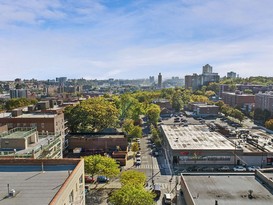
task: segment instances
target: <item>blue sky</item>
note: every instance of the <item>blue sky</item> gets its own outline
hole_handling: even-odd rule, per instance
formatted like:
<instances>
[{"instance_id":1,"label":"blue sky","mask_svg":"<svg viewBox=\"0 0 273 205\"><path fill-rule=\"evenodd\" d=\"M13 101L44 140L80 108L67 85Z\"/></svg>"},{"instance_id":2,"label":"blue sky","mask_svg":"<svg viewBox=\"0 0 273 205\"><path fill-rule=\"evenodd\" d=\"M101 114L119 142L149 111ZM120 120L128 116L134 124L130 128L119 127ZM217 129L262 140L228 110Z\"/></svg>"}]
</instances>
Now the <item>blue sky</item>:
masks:
<instances>
[{"instance_id":1,"label":"blue sky","mask_svg":"<svg viewBox=\"0 0 273 205\"><path fill-rule=\"evenodd\" d=\"M272 76L273 66L273 0L267 0L128 0L0 0L0 67L1 75L0 80L12 80L18 77L24 79L52 79L56 77L65 76L69 78L104 79L112 78L119 79L128 79L147 78L151 76L157 76L160 71L165 79L174 76L183 77L188 74L201 73L202 66L208 63L223 77L227 71L233 71L244 77L260 75L267 76Z\"/></svg>"}]
</instances>

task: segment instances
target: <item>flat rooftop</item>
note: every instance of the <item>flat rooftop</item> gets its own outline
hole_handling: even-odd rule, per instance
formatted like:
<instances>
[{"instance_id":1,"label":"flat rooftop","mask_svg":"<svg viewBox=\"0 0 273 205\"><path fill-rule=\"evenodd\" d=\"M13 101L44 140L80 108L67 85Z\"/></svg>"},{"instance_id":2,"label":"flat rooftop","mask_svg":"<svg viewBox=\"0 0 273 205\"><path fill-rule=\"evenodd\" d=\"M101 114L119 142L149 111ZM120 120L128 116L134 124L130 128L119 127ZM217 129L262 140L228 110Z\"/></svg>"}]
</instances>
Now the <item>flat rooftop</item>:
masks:
<instances>
[{"instance_id":1,"label":"flat rooftop","mask_svg":"<svg viewBox=\"0 0 273 205\"><path fill-rule=\"evenodd\" d=\"M198 175L200 176L192 175L183 175L184 179L188 187L190 193L196 205L214 205L216 199L219 205L273 205L273 196L260 182L256 180L254 175L239 175ZM248 191L253 189L253 198L251 199L248 198Z\"/></svg>"},{"instance_id":2,"label":"flat rooftop","mask_svg":"<svg viewBox=\"0 0 273 205\"><path fill-rule=\"evenodd\" d=\"M125 136L124 135L120 135L116 134L118 135L112 134L114 135L108 134L98 134L100 135L96 134L78 134L80 135L76 134L76 135L71 134L70 133L69 138L125 138Z\"/></svg>"},{"instance_id":3,"label":"flat rooftop","mask_svg":"<svg viewBox=\"0 0 273 205\"><path fill-rule=\"evenodd\" d=\"M58 114L48 113L25 113L16 117L13 118L53 118Z\"/></svg>"},{"instance_id":4,"label":"flat rooftop","mask_svg":"<svg viewBox=\"0 0 273 205\"><path fill-rule=\"evenodd\" d=\"M47 205L52 199L59 190L69 175L68 172L73 170L76 165L44 165L44 172L42 172L42 167L37 165L27 166L22 165L18 166L6 165L0 165L0 205L19 205L24 204ZM9 184L10 190L14 189L16 194L15 197L8 198L8 193L7 184Z\"/></svg>"},{"instance_id":5,"label":"flat rooftop","mask_svg":"<svg viewBox=\"0 0 273 205\"><path fill-rule=\"evenodd\" d=\"M0 116L0 118L53 118L58 114L52 113L25 113L21 115L14 117L12 117L11 113L1 113Z\"/></svg>"},{"instance_id":6,"label":"flat rooftop","mask_svg":"<svg viewBox=\"0 0 273 205\"><path fill-rule=\"evenodd\" d=\"M1 138L5 139L6 138L13 139L17 138L16 139L27 137L24 135L28 132L24 131L18 131L11 133Z\"/></svg>"},{"instance_id":7,"label":"flat rooftop","mask_svg":"<svg viewBox=\"0 0 273 205\"><path fill-rule=\"evenodd\" d=\"M233 143L228 140L223 136L217 132L213 132L209 131L209 128L205 125L191 125L185 126L181 125L161 125L163 131L170 145L173 150L192 150L190 149L196 150L200 149L205 150L232 150L232 152L235 148Z\"/></svg>"}]
</instances>

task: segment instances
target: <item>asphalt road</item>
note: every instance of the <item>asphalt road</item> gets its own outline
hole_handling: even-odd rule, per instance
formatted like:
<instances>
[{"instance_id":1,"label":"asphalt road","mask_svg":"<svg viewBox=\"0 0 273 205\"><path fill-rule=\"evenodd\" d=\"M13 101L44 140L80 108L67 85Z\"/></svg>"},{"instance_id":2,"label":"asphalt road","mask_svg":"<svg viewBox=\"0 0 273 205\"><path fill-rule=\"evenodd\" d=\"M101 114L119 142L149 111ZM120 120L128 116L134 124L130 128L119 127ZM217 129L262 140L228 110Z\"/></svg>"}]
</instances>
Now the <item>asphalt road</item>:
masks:
<instances>
[{"instance_id":1,"label":"asphalt road","mask_svg":"<svg viewBox=\"0 0 273 205\"><path fill-rule=\"evenodd\" d=\"M141 160L142 162L140 166L134 166L133 169L144 173L147 177L147 188L151 190L154 188L154 184L156 184L160 185L161 189L161 196L159 200L158 199L157 204L162 204L162 200L164 193L170 193L172 190L175 194L176 178L172 176L168 163L166 159L164 151L162 148L158 147L159 151L159 156L156 157L151 154L151 143L148 136L146 137L145 137L140 140L141 154Z\"/></svg>"}]
</instances>

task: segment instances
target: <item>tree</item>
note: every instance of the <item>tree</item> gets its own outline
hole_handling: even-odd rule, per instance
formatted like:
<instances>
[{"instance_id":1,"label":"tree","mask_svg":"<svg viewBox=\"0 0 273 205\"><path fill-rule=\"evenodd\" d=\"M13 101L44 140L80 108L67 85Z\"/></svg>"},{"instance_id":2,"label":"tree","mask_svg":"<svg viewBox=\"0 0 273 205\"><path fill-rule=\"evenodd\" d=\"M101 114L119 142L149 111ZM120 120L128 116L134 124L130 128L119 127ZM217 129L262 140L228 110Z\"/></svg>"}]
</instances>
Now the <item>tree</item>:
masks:
<instances>
[{"instance_id":1,"label":"tree","mask_svg":"<svg viewBox=\"0 0 273 205\"><path fill-rule=\"evenodd\" d=\"M172 99L171 103L172 101L172 108L174 108L176 112L179 112L183 107L182 94L181 90L178 89L177 88L173 94Z\"/></svg>"},{"instance_id":2,"label":"tree","mask_svg":"<svg viewBox=\"0 0 273 205\"><path fill-rule=\"evenodd\" d=\"M137 142L133 142L131 148L132 151L135 152L139 151L139 146Z\"/></svg>"},{"instance_id":3,"label":"tree","mask_svg":"<svg viewBox=\"0 0 273 205\"><path fill-rule=\"evenodd\" d=\"M128 170L130 171L126 171L121 174L121 176L120 181L122 185L126 185L129 184L135 186L143 186L143 188L146 182L146 175L142 172L137 171L133 170Z\"/></svg>"},{"instance_id":4,"label":"tree","mask_svg":"<svg viewBox=\"0 0 273 205\"><path fill-rule=\"evenodd\" d=\"M37 100L32 100L25 98L15 98L8 100L6 103L5 107L7 110L11 110L16 108L23 107L33 104L36 104L37 102Z\"/></svg>"},{"instance_id":5,"label":"tree","mask_svg":"<svg viewBox=\"0 0 273 205\"><path fill-rule=\"evenodd\" d=\"M253 94L253 91L250 89L245 89L243 92L246 94Z\"/></svg>"},{"instance_id":6,"label":"tree","mask_svg":"<svg viewBox=\"0 0 273 205\"><path fill-rule=\"evenodd\" d=\"M117 176L120 172L118 165L115 160L109 157L98 155L93 155L85 157L84 156L85 169L85 173L89 174L93 177L95 175L104 175L108 177L112 177Z\"/></svg>"},{"instance_id":7,"label":"tree","mask_svg":"<svg viewBox=\"0 0 273 205\"><path fill-rule=\"evenodd\" d=\"M206 90L208 91L212 91L217 94L219 93L220 88L219 84L220 85L219 83L211 82L212 83L208 83L210 84L208 85Z\"/></svg>"},{"instance_id":8,"label":"tree","mask_svg":"<svg viewBox=\"0 0 273 205\"><path fill-rule=\"evenodd\" d=\"M271 120L267 120L265 123L265 127L268 129L273 130L273 119L269 119Z\"/></svg>"},{"instance_id":9,"label":"tree","mask_svg":"<svg viewBox=\"0 0 273 205\"><path fill-rule=\"evenodd\" d=\"M130 130L128 134L130 135L128 136L139 138L143 137L142 136L142 128L138 126L132 126L134 127Z\"/></svg>"},{"instance_id":10,"label":"tree","mask_svg":"<svg viewBox=\"0 0 273 205\"><path fill-rule=\"evenodd\" d=\"M122 125L122 130L128 134L129 134L134 127L134 121L131 119L125 119Z\"/></svg>"},{"instance_id":11,"label":"tree","mask_svg":"<svg viewBox=\"0 0 273 205\"><path fill-rule=\"evenodd\" d=\"M244 119L244 115L240 110L236 109L232 109L232 111L231 116L239 120L240 122L240 124L243 120Z\"/></svg>"},{"instance_id":12,"label":"tree","mask_svg":"<svg viewBox=\"0 0 273 205\"><path fill-rule=\"evenodd\" d=\"M151 104L148 109L147 112L148 121L153 124L156 125L160 116L160 108L159 106L155 104Z\"/></svg>"},{"instance_id":13,"label":"tree","mask_svg":"<svg viewBox=\"0 0 273 205\"><path fill-rule=\"evenodd\" d=\"M153 143L160 144L161 142L159 137L159 133L155 126L152 124L150 127L150 128L152 135L152 140L155 142Z\"/></svg>"},{"instance_id":14,"label":"tree","mask_svg":"<svg viewBox=\"0 0 273 205\"><path fill-rule=\"evenodd\" d=\"M102 97L95 98L91 98L87 100L83 101L78 105L74 107L70 107L65 110L65 117L68 122L68 126L72 132L76 132L80 131L89 132L100 131L106 128L113 127L117 127L118 115L118 110L113 102L108 101Z\"/></svg>"},{"instance_id":15,"label":"tree","mask_svg":"<svg viewBox=\"0 0 273 205\"><path fill-rule=\"evenodd\" d=\"M136 186L129 184L122 186L121 189L118 190L114 192L113 193L110 198L110 202L114 205L153 205L155 204L154 197L155 195L151 192L145 189L144 187L140 186Z\"/></svg>"}]
</instances>

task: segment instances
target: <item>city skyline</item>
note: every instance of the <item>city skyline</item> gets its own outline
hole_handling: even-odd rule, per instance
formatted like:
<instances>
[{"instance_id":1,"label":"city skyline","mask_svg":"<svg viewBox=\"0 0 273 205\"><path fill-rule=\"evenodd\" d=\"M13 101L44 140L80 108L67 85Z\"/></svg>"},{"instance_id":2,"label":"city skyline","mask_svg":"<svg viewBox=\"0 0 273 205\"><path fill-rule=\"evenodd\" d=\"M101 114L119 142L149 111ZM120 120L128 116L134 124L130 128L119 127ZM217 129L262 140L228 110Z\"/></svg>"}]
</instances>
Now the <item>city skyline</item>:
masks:
<instances>
[{"instance_id":1,"label":"city skyline","mask_svg":"<svg viewBox=\"0 0 273 205\"><path fill-rule=\"evenodd\" d=\"M167 1L161 0L142 0L138 1L100 0L89 1L83 0L76 1L56 0L41 1L36 0L4 2L0 0L0 52L1 58L0 62L1 80L12 80L16 78L29 79L53 79L59 76L66 76L70 79L80 78L91 79L139 79L157 75L162 72L163 80L175 76L182 78L193 73L201 73L203 65L209 64L213 67L213 71L218 73L223 78L230 70L238 73L241 77L258 76L270 76L273 65L271 58L273 49L270 44L273 40L272 34L273 28L273 15L270 8L273 2L266 0L262 2L257 0L247 1L224 0L220 2L215 0L200 0L196 1L176 0Z\"/></svg>"}]
</instances>

